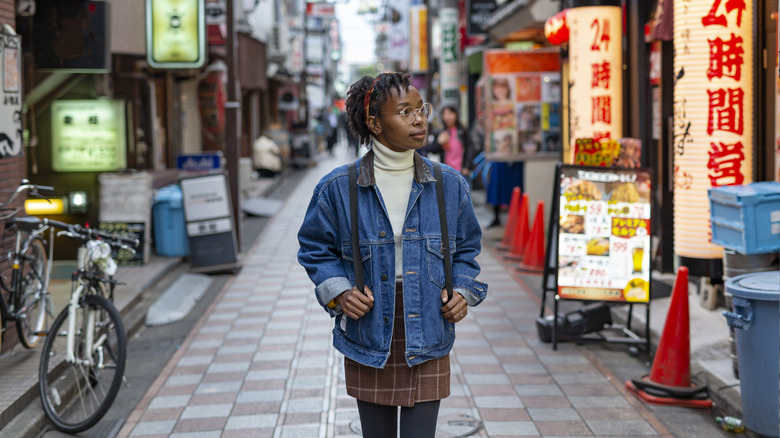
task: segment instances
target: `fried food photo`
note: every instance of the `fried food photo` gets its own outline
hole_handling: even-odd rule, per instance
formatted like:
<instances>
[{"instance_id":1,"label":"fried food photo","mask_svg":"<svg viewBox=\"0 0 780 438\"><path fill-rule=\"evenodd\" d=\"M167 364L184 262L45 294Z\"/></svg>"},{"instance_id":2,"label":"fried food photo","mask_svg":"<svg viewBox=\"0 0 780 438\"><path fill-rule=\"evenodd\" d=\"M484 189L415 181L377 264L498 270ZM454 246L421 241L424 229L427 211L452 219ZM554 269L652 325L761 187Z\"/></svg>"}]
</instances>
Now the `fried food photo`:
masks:
<instances>
[{"instance_id":1,"label":"fried food photo","mask_svg":"<svg viewBox=\"0 0 780 438\"><path fill-rule=\"evenodd\" d=\"M589 240L586 246L586 255L603 256L609 254L609 239L601 237Z\"/></svg>"},{"instance_id":2,"label":"fried food photo","mask_svg":"<svg viewBox=\"0 0 780 438\"><path fill-rule=\"evenodd\" d=\"M584 216L576 215L567 215L562 221L560 225L562 230L567 233L574 234L584 234Z\"/></svg>"},{"instance_id":3,"label":"fried food photo","mask_svg":"<svg viewBox=\"0 0 780 438\"><path fill-rule=\"evenodd\" d=\"M602 193L593 182L585 180L579 180L567 188L563 193L566 198L571 199L594 200L598 201L602 199Z\"/></svg>"},{"instance_id":4,"label":"fried food photo","mask_svg":"<svg viewBox=\"0 0 780 438\"><path fill-rule=\"evenodd\" d=\"M630 183L621 183L612 191L610 197L610 201L614 202L618 202L633 203L639 202L640 198L639 192L634 184Z\"/></svg>"}]
</instances>

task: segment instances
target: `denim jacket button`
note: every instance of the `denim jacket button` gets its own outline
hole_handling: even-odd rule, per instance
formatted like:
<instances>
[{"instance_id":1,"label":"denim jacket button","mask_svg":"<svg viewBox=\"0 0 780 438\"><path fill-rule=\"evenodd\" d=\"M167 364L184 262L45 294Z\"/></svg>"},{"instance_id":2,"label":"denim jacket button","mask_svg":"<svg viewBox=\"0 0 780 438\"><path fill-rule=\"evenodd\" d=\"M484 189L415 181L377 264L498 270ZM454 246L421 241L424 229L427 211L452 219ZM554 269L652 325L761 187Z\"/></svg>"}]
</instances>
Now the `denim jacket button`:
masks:
<instances>
[{"instance_id":1,"label":"denim jacket button","mask_svg":"<svg viewBox=\"0 0 780 438\"><path fill-rule=\"evenodd\" d=\"M384 318L384 322L387 323L389 322L389 319L386 315Z\"/></svg>"},{"instance_id":2,"label":"denim jacket button","mask_svg":"<svg viewBox=\"0 0 780 438\"><path fill-rule=\"evenodd\" d=\"M383 238L386 237L386 233L385 231L381 231L379 234L379 236Z\"/></svg>"},{"instance_id":3,"label":"denim jacket button","mask_svg":"<svg viewBox=\"0 0 780 438\"><path fill-rule=\"evenodd\" d=\"M387 275L383 274L381 277L382 282L383 281L386 281L387 279Z\"/></svg>"}]
</instances>

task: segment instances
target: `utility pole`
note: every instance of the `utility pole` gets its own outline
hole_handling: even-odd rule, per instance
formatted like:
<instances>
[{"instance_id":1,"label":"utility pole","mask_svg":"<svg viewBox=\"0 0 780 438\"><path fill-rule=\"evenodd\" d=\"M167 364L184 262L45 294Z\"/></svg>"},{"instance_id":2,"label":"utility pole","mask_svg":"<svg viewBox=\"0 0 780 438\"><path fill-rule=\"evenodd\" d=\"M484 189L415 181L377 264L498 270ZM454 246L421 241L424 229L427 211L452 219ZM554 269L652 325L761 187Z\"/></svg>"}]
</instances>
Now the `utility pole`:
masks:
<instances>
[{"instance_id":1,"label":"utility pole","mask_svg":"<svg viewBox=\"0 0 780 438\"><path fill-rule=\"evenodd\" d=\"M226 49L227 79L227 100L225 104L226 154L226 161L235 232L239 251L241 252L240 244L241 238L240 194L238 186L239 182L239 133L240 121L238 117L241 104L237 95L236 70L236 62L237 58L236 49L237 38L235 26L235 0L226 0L227 39Z\"/></svg>"}]
</instances>

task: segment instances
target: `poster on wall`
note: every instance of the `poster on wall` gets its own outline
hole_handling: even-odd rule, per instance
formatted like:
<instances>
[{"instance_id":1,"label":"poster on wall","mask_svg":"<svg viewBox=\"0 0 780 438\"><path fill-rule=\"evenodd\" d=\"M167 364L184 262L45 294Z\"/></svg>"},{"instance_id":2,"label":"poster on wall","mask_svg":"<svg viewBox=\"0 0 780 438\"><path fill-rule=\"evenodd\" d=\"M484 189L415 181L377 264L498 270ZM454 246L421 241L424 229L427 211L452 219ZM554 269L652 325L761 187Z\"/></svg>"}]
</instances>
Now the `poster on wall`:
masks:
<instances>
[{"instance_id":1,"label":"poster on wall","mask_svg":"<svg viewBox=\"0 0 780 438\"><path fill-rule=\"evenodd\" d=\"M21 156L23 151L22 130L22 116L21 111L22 107L21 86L21 37L3 34L1 46L3 65L3 83L2 96L0 100L0 159L12 157Z\"/></svg>"},{"instance_id":2,"label":"poster on wall","mask_svg":"<svg viewBox=\"0 0 780 438\"><path fill-rule=\"evenodd\" d=\"M558 52L549 50L529 51L515 51L498 49L486 51L484 57L486 83L485 104L486 127L485 148L488 159L498 161L520 161L529 154L561 151L561 92L560 65Z\"/></svg>"},{"instance_id":3,"label":"poster on wall","mask_svg":"<svg viewBox=\"0 0 780 438\"><path fill-rule=\"evenodd\" d=\"M557 229L557 292L561 298L581 300L595 300L629 302L648 302L650 297L651 249L651 172L644 169L620 169L562 165L556 187L559 198L559 221Z\"/></svg>"},{"instance_id":4,"label":"poster on wall","mask_svg":"<svg viewBox=\"0 0 780 438\"><path fill-rule=\"evenodd\" d=\"M121 100L94 99L92 100L64 100L54 101L51 106L52 146L52 169L58 172L87 172L114 171L126 168L126 111L125 102Z\"/></svg>"}]
</instances>

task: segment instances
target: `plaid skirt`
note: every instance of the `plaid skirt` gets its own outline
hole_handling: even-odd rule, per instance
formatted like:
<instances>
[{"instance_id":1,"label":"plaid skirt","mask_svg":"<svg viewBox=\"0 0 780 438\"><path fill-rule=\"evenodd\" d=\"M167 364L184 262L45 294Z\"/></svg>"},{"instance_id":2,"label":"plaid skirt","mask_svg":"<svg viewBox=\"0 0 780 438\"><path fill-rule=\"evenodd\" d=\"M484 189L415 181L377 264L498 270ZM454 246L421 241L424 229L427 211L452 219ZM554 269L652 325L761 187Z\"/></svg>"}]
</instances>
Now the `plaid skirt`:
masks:
<instances>
[{"instance_id":1,"label":"plaid skirt","mask_svg":"<svg viewBox=\"0 0 780 438\"><path fill-rule=\"evenodd\" d=\"M410 367L405 361L405 334L402 283L396 284L394 326L389 359L384 368L380 369L366 366L345 357L345 375L347 394L359 400L381 405L410 407L417 403L444 399L450 395L450 364L448 355L441 358L432 360Z\"/></svg>"}]
</instances>

